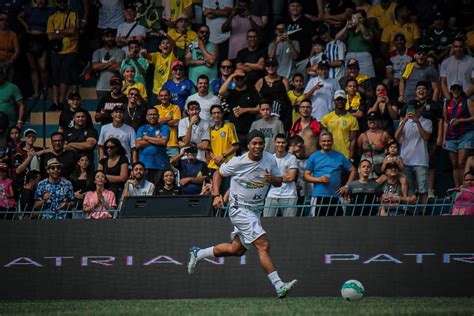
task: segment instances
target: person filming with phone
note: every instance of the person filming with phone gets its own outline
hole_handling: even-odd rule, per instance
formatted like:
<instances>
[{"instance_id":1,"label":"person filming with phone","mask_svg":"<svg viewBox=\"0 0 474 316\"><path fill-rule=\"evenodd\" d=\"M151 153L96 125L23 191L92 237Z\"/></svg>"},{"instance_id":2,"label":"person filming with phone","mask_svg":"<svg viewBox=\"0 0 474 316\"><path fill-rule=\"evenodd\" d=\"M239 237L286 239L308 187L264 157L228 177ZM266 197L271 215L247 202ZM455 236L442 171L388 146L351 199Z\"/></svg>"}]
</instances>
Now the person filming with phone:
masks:
<instances>
[{"instance_id":1,"label":"person filming with phone","mask_svg":"<svg viewBox=\"0 0 474 316\"><path fill-rule=\"evenodd\" d=\"M409 185L408 192L409 196L417 192L419 197L419 203L425 204L429 187L428 184L428 170L429 166L428 143L431 134L433 130L433 125L432 121L422 116L423 103L416 99L406 105L406 109L402 109L401 114L406 114L400 117L400 122L395 134L395 139L399 139L401 144L401 156L404 162L404 174Z\"/></svg>"}]
</instances>

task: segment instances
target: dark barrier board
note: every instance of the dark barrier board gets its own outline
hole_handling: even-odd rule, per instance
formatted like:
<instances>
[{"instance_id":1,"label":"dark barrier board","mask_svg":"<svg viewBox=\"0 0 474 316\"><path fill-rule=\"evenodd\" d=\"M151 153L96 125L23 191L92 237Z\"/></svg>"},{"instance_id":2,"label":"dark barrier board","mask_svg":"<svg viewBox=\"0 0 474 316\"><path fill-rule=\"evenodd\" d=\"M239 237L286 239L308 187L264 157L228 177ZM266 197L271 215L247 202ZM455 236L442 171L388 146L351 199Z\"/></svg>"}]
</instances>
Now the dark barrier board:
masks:
<instances>
[{"instance_id":1,"label":"dark barrier board","mask_svg":"<svg viewBox=\"0 0 474 316\"><path fill-rule=\"evenodd\" d=\"M112 298L189 298L273 296L274 291L267 277L260 267L255 250L250 250L245 257L201 261L192 277L187 274L188 249L194 244L202 247L229 240L231 225L228 219L202 218L197 219L147 219L40 221L13 221L0 223L0 294L2 299L65 298L87 299ZM358 279L366 286L366 296L473 296L474 246L474 217L445 217L380 217L277 218L263 219L263 225L271 241L271 253L282 280L299 279L298 287L290 295L299 296L338 296L342 282L349 279Z\"/></svg>"}]
</instances>

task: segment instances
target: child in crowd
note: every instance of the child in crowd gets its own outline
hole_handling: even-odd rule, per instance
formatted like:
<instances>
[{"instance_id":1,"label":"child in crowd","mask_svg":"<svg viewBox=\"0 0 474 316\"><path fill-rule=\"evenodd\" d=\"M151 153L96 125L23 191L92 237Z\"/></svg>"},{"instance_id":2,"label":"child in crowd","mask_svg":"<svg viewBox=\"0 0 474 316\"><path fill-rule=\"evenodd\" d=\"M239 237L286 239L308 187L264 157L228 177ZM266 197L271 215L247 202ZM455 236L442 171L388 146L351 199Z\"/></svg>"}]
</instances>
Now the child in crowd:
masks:
<instances>
[{"instance_id":1,"label":"child in crowd","mask_svg":"<svg viewBox=\"0 0 474 316\"><path fill-rule=\"evenodd\" d=\"M277 134L284 133L283 123L278 119L271 116L272 106L268 103L270 102L263 100L260 106L260 114L262 118L258 120L253 122L250 128L250 131L255 130L261 131L265 137L265 146L264 150L273 154L275 151L274 142L274 138Z\"/></svg>"},{"instance_id":2,"label":"child in crowd","mask_svg":"<svg viewBox=\"0 0 474 316\"><path fill-rule=\"evenodd\" d=\"M6 163L0 163L0 213L6 213L1 215L0 214L0 219L11 218L13 217L13 213L9 213L13 211L15 207L14 192L12 183L13 181L8 176L8 168Z\"/></svg>"},{"instance_id":3,"label":"child in crowd","mask_svg":"<svg viewBox=\"0 0 474 316\"><path fill-rule=\"evenodd\" d=\"M396 163L398 166L400 171L403 172L404 168L403 159L399 155L399 151L400 147L397 141L392 139L388 142L387 153L386 157L384 159L381 169L382 173L385 172L385 171L387 164L392 163Z\"/></svg>"},{"instance_id":4,"label":"child in crowd","mask_svg":"<svg viewBox=\"0 0 474 316\"><path fill-rule=\"evenodd\" d=\"M310 67L307 68L307 73L310 77L314 77L318 75L318 64L321 60L326 59L327 59L324 53L326 44L320 37L315 37L313 40L313 44L309 59Z\"/></svg>"},{"instance_id":5,"label":"child in crowd","mask_svg":"<svg viewBox=\"0 0 474 316\"><path fill-rule=\"evenodd\" d=\"M304 90L305 86L304 77L302 74L298 73L294 75L293 80L293 89L289 90L287 93L289 99L293 108L292 113L292 124L294 124L300 117L300 115L298 111L299 105L304 98Z\"/></svg>"}]
</instances>

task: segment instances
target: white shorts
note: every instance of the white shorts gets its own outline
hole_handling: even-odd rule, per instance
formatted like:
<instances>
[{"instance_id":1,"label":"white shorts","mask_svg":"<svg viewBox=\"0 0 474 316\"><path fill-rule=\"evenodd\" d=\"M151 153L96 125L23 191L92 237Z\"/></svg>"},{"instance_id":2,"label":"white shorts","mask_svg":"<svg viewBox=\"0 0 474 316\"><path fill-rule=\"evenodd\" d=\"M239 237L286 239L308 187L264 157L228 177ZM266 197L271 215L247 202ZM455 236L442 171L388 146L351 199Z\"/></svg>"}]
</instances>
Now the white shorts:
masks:
<instances>
[{"instance_id":1,"label":"white shorts","mask_svg":"<svg viewBox=\"0 0 474 316\"><path fill-rule=\"evenodd\" d=\"M260 222L260 212L256 212L249 210L245 209L241 209L236 214L230 215L230 220L234 226L234 230L231 234L231 238L232 240L238 235L241 241L245 248L249 249L252 243L261 236L266 233L263 228Z\"/></svg>"}]
</instances>

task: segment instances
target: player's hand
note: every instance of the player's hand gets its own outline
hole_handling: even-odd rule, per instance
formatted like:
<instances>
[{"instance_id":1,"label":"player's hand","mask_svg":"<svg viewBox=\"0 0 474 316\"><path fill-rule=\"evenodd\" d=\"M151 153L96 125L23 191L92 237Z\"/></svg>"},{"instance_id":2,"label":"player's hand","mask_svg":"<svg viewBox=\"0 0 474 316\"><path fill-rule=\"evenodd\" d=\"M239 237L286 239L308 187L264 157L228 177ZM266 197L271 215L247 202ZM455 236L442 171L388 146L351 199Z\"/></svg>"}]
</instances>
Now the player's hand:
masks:
<instances>
[{"instance_id":1,"label":"player's hand","mask_svg":"<svg viewBox=\"0 0 474 316\"><path fill-rule=\"evenodd\" d=\"M217 195L219 196L215 196L213 200L213 207L219 209L223 208L224 206L223 198L222 195Z\"/></svg>"}]
</instances>

